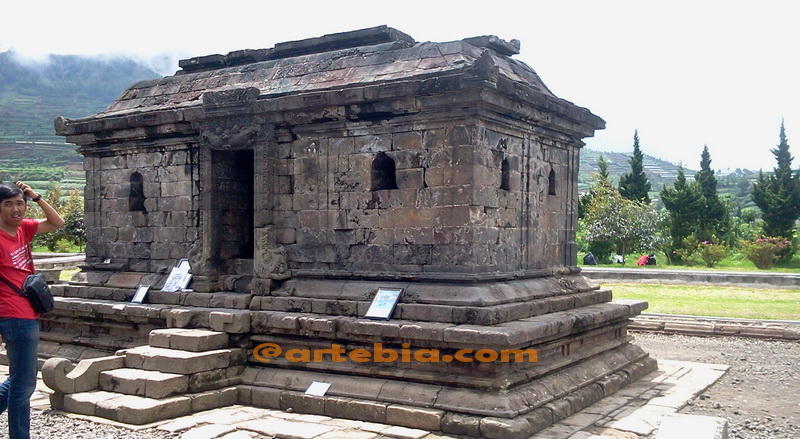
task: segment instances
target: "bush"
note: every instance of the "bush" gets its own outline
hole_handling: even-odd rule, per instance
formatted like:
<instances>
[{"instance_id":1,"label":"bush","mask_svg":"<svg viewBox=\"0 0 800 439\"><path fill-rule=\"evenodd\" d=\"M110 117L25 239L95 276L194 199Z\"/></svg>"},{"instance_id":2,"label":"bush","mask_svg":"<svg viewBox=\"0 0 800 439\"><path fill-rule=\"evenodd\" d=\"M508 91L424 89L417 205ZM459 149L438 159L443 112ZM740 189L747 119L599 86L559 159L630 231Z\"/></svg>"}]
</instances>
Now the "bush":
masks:
<instances>
[{"instance_id":1,"label":"bush","mask_svg":"<svg viewBox=\"0 0 800 439\"><path fill-rule=\"evenodd\" d=\"M690 234L690 235L682 239L682 247L677 249L673 250L673 255L676 261L683 261L687 263L691 263L691 260L700 245L699 241L694 234Z\"/></svg>"},{"instance_id":2,"label":"bush","mask_svg":"<svg viewBox=\"0 0 800 439\"><path fill-rule=\"evenodd\" d=\"M767 237L763 238L758 238L752 241L743 242L745 257L755 265L759 269L771 269L775 262L785 253L786 249L791 247L791 242L780 237Z\"/></svg>"},{"instance_id":3,"label":"bush","mask_svg":"<svg viewBox=\"0 0 800 439\"><path fill-rule=\"evenodd\" d=\"M725 258L727 251L727 246L720 244L714 244L707 241L702 241L698 246L696 251L704 262L706 266L710 268L720 261Z\"/></svg>"}]
</instances>

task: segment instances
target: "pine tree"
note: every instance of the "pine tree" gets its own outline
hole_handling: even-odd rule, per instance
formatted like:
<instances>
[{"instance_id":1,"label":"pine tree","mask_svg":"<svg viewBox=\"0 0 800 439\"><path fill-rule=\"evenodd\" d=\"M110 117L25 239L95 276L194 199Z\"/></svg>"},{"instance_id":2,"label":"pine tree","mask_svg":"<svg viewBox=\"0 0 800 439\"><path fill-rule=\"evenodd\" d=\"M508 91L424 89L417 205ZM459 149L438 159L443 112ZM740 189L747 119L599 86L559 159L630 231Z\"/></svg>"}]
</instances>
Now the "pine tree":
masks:
<instances>
[{"instance_id":1,"label":"pine tree","mask_svg":"<svg viewBox=\"0 0 800 439\"><path fill-rule=\"evenodd\" d=\"M622 196L627 199L644 202L649 205L650 201L648 193L652 187L644 172L643 163L643 155L640 149L638 131L636 130L634 136L633 155L628 159L631 166L631 172L627 173L620 177L619 187L619 191Z\"/></svg>"},{"instance_id":2,"label":"pine tree","mask_svg":"<svg viewBox=\"0 0 800 439\"><path fill-rule=\"evenodd\" d=\"M662 202L669 213L669 221L672 240L672 249L677 250L683 248L683 239L694 233L699 228L700 220L703 215L704 201L697 184L688 183L682 166L678 166L677 177L673 184L673 188L669 189L665 187L660 192Z\"/></svg>"},{"instance_id":3,"label":"pine tree","mask_svg":"<svg viewBox=\"0 0 800 439\"><path fill-rule=\"evenodd\" d=\"M601 184L605 184L609 186L611 185L610 176L608 170L608 163L601 154L597 163L599 169L598 178L598 182Z\"/></svg>"},{"instance_id":4,"label":"pine tree","mask_svg":"<svg viewBox=\"0 0 800 439\"><path fill-rule=\"evenodd\" d=\"M695 180L699 191L703 198L703 205L702 210L703 214L699 218L699 222L698 239L711 241L713 236L722 237L726 232L729 219L726 209L719 197L717 190L717 180L714 172L711 168L711 160L707 145L705 146L701 155L701 170L695 174Z\"/></svg>"},{"instance_id":5,"label":"pine tree","mask_svg":"<svg viewBox=\"0 0 800 439\"><path fill-rule=\"evenodd\" d=\"M790 153L783 122L780 129L780 142L776 149L771 150L776 159L777 165L772 175L766 175L760 171L757 182L753 184L752 198L754 202L761 210L764 223L764 232L767 236L782 237L788 239L793 239L795 222L800 216L800 174L792 172L791 163L793 159Z\"/></svg>"}]
</instances>

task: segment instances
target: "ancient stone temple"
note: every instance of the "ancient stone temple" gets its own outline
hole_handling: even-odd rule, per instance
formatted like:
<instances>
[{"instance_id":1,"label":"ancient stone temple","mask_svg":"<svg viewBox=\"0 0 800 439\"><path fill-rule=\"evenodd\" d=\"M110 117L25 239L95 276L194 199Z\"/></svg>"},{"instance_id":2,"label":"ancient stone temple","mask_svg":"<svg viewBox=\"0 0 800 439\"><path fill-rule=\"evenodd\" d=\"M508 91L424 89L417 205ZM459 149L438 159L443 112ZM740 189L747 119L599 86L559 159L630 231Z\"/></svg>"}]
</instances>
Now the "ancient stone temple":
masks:
<instances>
[{"instance_id":1,"label":"ancient stone temple","mask_svg":"<svg viewBox=\"0 0 800 439\"><path fill-rule=\"evenodd\" d=\"M215 405L236 403L410 426L454 434L491 438L523 438L612 393L655 367L655 362L627 339L628 319L645 309L646 303L611 301L611 293L587 281L576 266L577 173L582 139L605 127L602 118L552 94L532 68L515 59L521 44L488 35L445 43L421 42L384 26L182 61L176 75L135 84L105 111L83 119L56 119L56 129L85 156L87 263L71 284L54 288L59 296L56 312L42 319L45 355L87 360L75 369L67 361L49 360L46 376L55 387L54 406L139 424ZM115 369L133 369L188 378L172 392L161 386L129 391L138 402L90 395L97 389L122 391L124 374ZM379 289L402 291L390 319L366 319L365 314ZM182 258L188 258L193 278L188 291L160 292L170 269ZM276 356L266 363L258 347L265 343L321 355L316 359ZM537 361L493 361L492 352L536 349ZM333 345L377 355L366 361L333 352ZM303 393L314 381L331 383L323 397ZM152 285L144 304L129 303L140 285ZM393 361L377 361L381 349L402 353ZM469 362L456 354L482 351ZM193 361L178 367L179 357Z\"/></svg>"}]
</instances>

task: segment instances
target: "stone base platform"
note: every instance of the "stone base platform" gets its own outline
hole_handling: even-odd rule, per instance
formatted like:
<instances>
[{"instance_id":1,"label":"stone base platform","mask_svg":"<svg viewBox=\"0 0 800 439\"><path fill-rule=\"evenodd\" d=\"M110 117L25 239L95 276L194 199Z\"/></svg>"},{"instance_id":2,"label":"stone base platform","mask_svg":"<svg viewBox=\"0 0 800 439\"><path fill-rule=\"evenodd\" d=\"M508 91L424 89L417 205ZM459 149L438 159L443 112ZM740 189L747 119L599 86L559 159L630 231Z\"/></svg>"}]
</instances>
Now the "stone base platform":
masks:
<instances>
[{"instance_id":1,"label":"stone base platform","mask_svg":"<svg viewBox=\"0 0 800 439\"><path fill-rule=\"evenodd\" d=\"M141 273L113 273L100 282L87 272L87 281L57 288L56 311L43 319L43 339L107 349L123 348L115 357L123 356L122 372L103 370L88 388L53 387L66 396L54 399L54 406L132 423L179 415L166 407L190 407L199 392L236 386L236 402L309 414L419 427L450 434L488 438L525 438L611 394L657 367L654 360L632 343L627 333L628 321L646 308L645 301L612 301L611 294L577 274L567 271L548 277L471 284L388 282L298 279L286 282L266 296L232 292L153 293L146 304L127 303L135 285L146 279ZM402 288L404 292L391 320L371 320L363 317L378 288ZM236 350L237 366L214 366L225 372L215 375L216 388L193 388L194 367L217 363L215 351ZM311 397L303 393L313 381L330 382L331 388L324 397ZM287 353L263 361L258 346L268 343ZM382 349L408 354L410 359L377 360ZM214 349L212 338L225 334L228 346ZM291 358L287 352L313 353L315 360ZM188 346L206 346L204 355L195 354ZM333 354L334 347L348 353L343 360ZM511 359L496 361L503 352L513 352ZM480 351L495 358L483 361L477 357ZM203 336L190 338L191 331L206 331ZM357 351L367 356L361 359L349 355ZM137 344L149 329L147 343ZM126 393L122 399L104 392ZM161 400L180 399L163 406ZM67 376L66 363L58 365ZM457 355L468 352L466 360ZM126 409L115 410L121 402Z\"/></svg>"},{"instance_id":2,"label":"stone base platform","mask_svg":"<svg viewBox=\"0 0 800 439\"><path fill-rule=\"evenodd\" d=\"M615 439L619 438L644 439L660 433L661 420L678 412L726 373L728 366L659 359L658 370L652 372L608 398L604 398L579 412L530 437L530 439ZM440 439L453 437L440 432L383 423L359 421L320 415L310 415L236 404L229 406L207 410L149 424L132 425L93 416L60 412L73 418L101 423L138 431L156 430L192 437L215 439L231 437L256 437L260 435L281 437L304 432L305 437L316 439L377 439L381 438L416 439ZM51 410L50 396L53 392L40 380L31 401L33 410ZM9 374L7 366L0 366L0 380ZM709 437L692 436L698 439L713 439ZM678 418L685 421L686 414Z\"/></svg>"},{"instance_id":3,"label":"stone base platform","mask_svg":"<svg viewBox=\"0 0 800 439\"><path fill-rule=\"evenodd\" d=\"M581 410L655 370L656 362L635 346L627 345L528 384L498 392L448 386L270 368L248 367L243 374L240 388L240 403L253 406L302 413L390 424L441 432L446 434L495 439L525 438ZM312 397L303 393L313 381L330 383L331 387L324 397Z\"/></svg>"}]
</instances>

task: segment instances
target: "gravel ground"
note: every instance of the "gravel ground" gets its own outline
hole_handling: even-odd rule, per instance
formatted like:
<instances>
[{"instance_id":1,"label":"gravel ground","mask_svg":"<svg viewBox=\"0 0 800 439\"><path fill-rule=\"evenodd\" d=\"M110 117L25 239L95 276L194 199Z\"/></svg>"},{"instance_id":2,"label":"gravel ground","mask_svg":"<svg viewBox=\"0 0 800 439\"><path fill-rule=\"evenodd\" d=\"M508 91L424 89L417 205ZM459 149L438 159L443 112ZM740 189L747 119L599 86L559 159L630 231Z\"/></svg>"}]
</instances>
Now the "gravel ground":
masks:
<instances>
[{"instance_id":1,"label":"gravel ground","mask_svg":"<svg viewBox=\"0 0 800 439\"><path fill-rule=\"evenodd\" d=\"M657 359L666 359L731 365L729 372L689 406L682 413L723 417L729 419L729 439L800 439L800 357L800 342L763 340L731 337L715 338L656 334L639 332L634 334L637 343ZM32 410L32 438L53 439L115 439L119 438L148 439L176 438L178 435L151 429L136 431L47 411ZM0 415L0 438L7 434L6 414Z\"/></svg>"},{"instance_id":2,"label":"gravel ground","mask_svg":"<svg viewBox=\"0 0 800 439\"><path fill-rule=\"evenodd\" d=\"M727 374L681 412L689 414L723 417L729 419L729 439L800 439L800 341L775 341L730 337L721 338L635 333L636 343L657 359L664 359L723 364L731 366Z\"/></svg>"},{"instance_id":3,"label":"gravel ground","mask_svg":"<svg viewBox=\"0 0 800 439\"><path fill-rule=\"evenodd\" d=\"M146 429L135 431L125 428L112 425L69 416L48 410L44 411L32 410L31 415L31 439L115 439L119 438L142 439L156 439L177 438L179 435L152 429ZM6 413L0 417L0 437L7 438L8 430Z\"/></svg>"}]
</instances>

